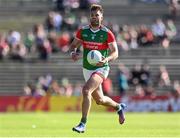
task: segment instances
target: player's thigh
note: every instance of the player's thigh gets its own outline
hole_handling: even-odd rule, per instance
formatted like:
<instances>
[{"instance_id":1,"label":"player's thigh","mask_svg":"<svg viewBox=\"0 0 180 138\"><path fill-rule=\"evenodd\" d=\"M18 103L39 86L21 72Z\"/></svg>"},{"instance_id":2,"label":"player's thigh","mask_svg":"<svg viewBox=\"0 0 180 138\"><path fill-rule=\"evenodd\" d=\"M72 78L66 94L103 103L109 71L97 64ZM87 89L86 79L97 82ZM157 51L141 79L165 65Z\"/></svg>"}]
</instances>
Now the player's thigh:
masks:
<instances>
[{"instance_id":1,"label":"player's thigh","mask_svg":"<svg viewBox=\"0 0 180 138\"><path fill-rule=\"evenodd\" d=\"M86 94L90 94L94 91L100 86L103 81L102 76L101 78L98 74L94 74L94 76L93 74L85 84L83 88L83 93Z\"/></svg>"}]
</instances>

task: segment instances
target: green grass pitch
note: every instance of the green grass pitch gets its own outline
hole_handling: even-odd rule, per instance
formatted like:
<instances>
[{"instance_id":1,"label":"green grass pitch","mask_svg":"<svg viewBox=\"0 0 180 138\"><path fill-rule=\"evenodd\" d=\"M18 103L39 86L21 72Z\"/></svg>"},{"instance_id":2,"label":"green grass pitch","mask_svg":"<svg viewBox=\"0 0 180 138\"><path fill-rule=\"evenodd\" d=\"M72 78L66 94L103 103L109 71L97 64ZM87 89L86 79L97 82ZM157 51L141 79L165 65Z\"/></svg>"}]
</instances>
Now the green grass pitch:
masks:
<instances>
[{"instance_id":1,"label":"green grass pitch","mask_svg":"<svg viewBox=\"0 0 180 138\"><path fill-rule=\"evenodd\" d=\"M0 113L0 137L110 137L127 137L131 138L136 137L134 138L140 137L142 138L147 137L152 138L156 138L163 137L161 138L174 137L180 137L180 113L126 113L126 121L124 125L118 125L118 117L116 113L99 113L91 112L88 121L87 129L85 133L81 134L72 131L73 126L77 125L81 116L81 113L61 113L63 112L51 113L45 112L43 113Z\"/></svg>"}]
</instances>

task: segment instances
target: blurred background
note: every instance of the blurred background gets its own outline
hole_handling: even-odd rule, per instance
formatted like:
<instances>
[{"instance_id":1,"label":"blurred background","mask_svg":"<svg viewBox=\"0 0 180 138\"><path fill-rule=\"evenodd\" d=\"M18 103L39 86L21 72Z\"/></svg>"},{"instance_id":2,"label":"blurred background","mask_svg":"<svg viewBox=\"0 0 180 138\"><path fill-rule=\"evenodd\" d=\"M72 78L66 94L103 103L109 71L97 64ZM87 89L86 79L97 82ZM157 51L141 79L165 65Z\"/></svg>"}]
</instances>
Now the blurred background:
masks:
<instances>
[{"instance_id":1,"label":"blurred background","mask_svg":"<svg viewBox=\"0 0 180 138\"><path fill-rule=\"evenodd\" d=\"M139 111L163 111L176 112L180 111L180 16L180 0L12 0L0 0L0 112L13 111L80 111L81 105L80 101L81 97L81 91L84 80L81 69L82 64L82 60L75 62L72 61L69 54L69 45L73 38L75 31L82 26L88 24L89 18L89 6L93 3L103 4L104 12L104 24L110 28L115 34L119 50L119 58L115 61L111 63L111 70L108 79L103 82L103 86L104 94L110 96L118 102L122 101L128 104L128 112ZM112 111L112 109L94 107L94 110ZM78 49L81 54L83 49Z\"/></svg>"}]
</instances>

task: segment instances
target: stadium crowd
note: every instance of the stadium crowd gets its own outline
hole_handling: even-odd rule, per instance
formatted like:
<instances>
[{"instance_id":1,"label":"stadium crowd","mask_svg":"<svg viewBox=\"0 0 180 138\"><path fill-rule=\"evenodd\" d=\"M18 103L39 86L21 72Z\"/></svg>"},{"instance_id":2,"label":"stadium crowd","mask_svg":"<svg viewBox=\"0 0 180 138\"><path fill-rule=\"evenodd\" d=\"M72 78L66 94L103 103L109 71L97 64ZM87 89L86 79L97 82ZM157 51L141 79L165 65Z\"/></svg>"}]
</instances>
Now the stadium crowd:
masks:
<instances>
[{"instance_id":1,"label":"stadium crowd","mask_svg":"<svg viewBox=\"0 0 180 138\"><path fill-rule=\"evenodd\" d=\"M147 64L137 64L131 69L127 68L122 62L117 68L117 77L118 93L115 93L114 85L110 77L103 81L102 87L104 94L110 96L119 95L123 97L123 96L130 95L134 95L142 97L146 96L150 96L152 97L157 95L156 90L153 88L165 88L166 90L165 95L172 95L178 97L180 96L180 81L178 80L171 80L170 75L168 71L164 65L160 65L159 68L159 72L156 74L154 79L153 80L151 69L150 71L150 66ZM75 84L72 84L70 80L66 77L61 79L60 81L55 78L50 74L47 74L43 76L38 76L36 80L32 80L25 85L23 89L24 93L24 95L38 96L51 95L58 95L70 97L71 96L80 96L81 94L82 87L82 83L77 81Z\"/></svg>"},{"instance_id":2,"label":"stadium crowd","mask_svg":"<svg viewBox=\"0 0 180 138\"><path fill-rule=\"evenodd\" d=\"M55 0L54 2L57 6L55 11L50 11L45 19L44 23L39 23L35 24L33 28L28 32L19 32L16 30L9 30L8 32L0 33L0 59L7 58L14 59L24 61L27 56L37 52L40 59L44 60L48 60L51 54L58 52L66 53L69 49L69 45L72 40L74 34L77 29L78 28L88 23L87 12L86 10L79 12L74 12L80 9L87 9L91 3L100 3L100 0L65 0ZM177 33L177 29L174 22L171 18L164 20L157 18L152 25L140 24L141 25L127 24L121 25L105 20L104 23L107 26L112 30L116 37L117 42L120 50L127 51L140 47L144 47L156 45L160 45L166 49L168 49L172 40L175 39ZM154 2L160 2L158 1L151 1ZM174 2L170 2L171 4Z\"/></svg>"},{"instance_id":3,"label":"stadium crowd","mask_svg":"<svg viewBox=\"0 0 180 138\"><path fill-rule=\"evenodd\" d=\"M50 11L46 19L44 24L42 23L34 25L32 31L27 32L23 37L22 33L15 30L11 30L7 33L1 33L0 38L0 58L2 59L8 57L11 59L17 59L22 61L25 60L26 56L35 52L39 52L39 58L43 60L48 60L49 56L54 53L58 52L62 52L64 53L68 52L69 48L69 44L71 41L76 29L81 26L88 23L88 19L85 15L81 15L79 19L70 11L66 11L65 17L58 12ZM146 24L140 25L126 25L120 26L117 24L113 24L110 22L105 22L109 27L115 33L118 45L120 49L124 51L128 51L131 49L137 49L138 47L142 47L153 46L154 44L163 46L166 50L169 48L171 40L174 39L177 33L177 29L172 19L168 19L165 24L161 19L157 19L149 28Z\"/></svg>"}]
</instances>

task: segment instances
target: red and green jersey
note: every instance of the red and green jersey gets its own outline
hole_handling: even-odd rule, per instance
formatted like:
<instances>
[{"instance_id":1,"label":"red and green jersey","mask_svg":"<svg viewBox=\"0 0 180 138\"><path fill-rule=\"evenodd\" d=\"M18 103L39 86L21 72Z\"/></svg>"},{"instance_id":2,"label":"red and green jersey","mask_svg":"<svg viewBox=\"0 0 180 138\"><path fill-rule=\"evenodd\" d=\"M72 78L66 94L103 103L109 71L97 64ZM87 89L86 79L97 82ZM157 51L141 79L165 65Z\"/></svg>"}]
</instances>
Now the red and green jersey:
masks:
<instances>
[{"instance_id":1,"label":"red and green jersey","mask_svg":"<svg viewBox=\"0 0 180 138\"><path fill-rule=\"evenodd\" d=\"M93 31L90 27L90 25L87 25L78 30L76 34L76 38L80 40L81 40L83 47L83 67L89 70L94 70L100 67L94 66L88 63L87 59L87 55L89 51L93 50L97 50L101 52L102 56L107 57L109 53L109 43L115 42L115 38L113 34L109 29L104 26L101 26L97 31ZM104 66L109 66L107 62Z\"/></svg>"}]
</instances>

